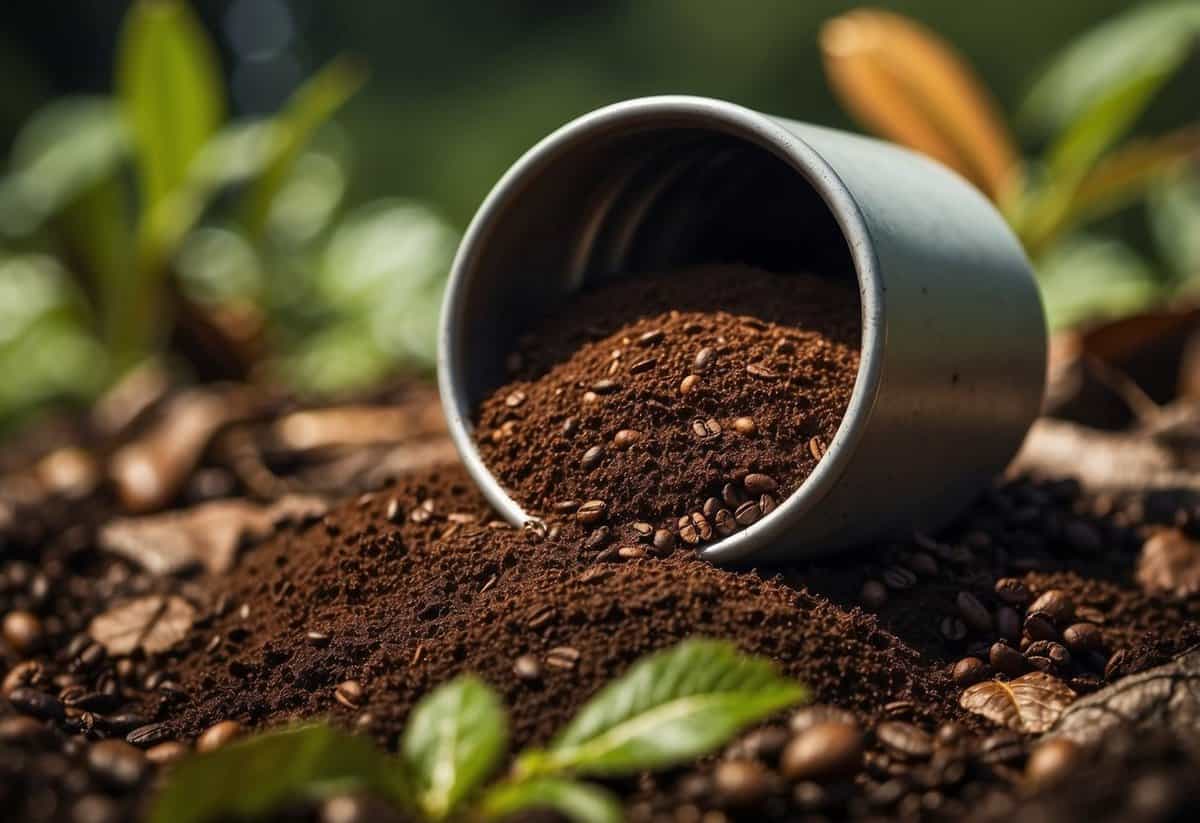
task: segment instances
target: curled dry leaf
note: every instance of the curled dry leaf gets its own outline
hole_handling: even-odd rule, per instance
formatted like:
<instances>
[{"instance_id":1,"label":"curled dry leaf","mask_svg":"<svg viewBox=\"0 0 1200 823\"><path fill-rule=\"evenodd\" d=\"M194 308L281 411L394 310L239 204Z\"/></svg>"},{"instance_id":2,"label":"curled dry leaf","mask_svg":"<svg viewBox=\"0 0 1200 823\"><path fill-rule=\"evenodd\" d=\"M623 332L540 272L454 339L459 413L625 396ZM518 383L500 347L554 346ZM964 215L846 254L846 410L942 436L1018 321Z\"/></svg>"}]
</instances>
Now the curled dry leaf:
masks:
<instances>
[{"instance_id":1,"label":"curled dry leaf","mask_svg":"<svg viewBox=\"0 0 1200 823\"><path fill-rule=\"evenodd\" d=\"M88 628L88 634L97 642L103 645L110 655L118 656L127 655L140 648L151 654L166 651L184 638L195 621L197 611L190 603L175 595L149 595L123 603L94 618Z\"/></svg>"},{"instance_id":2,"label":"curled dry leaf","mask_svg":"<svg viewBox=\"0 0 1200 823\"><path fill-rule=\"evenodd\" d=\"M1032 672L1008 682L994 680L978 683L966 689L959 698L962 708L982 716L997 724L1019 732L1038 734L1050 728L1064 711L1076 698L1076 694L1059 679L1043 672Z\"/></svg>"},{"instance_id":3,"label":"curled dry leaf","mask_svg":"<svg viewBox=\"0 0 1200 823\"><path fill-rule=\"evenodd\" d=\"M199 505L186 510L136 518L123 518L112 521L101 529L98 540L101 548L137 563L149 573L159 575L173 574L199 567L213 574L224 573L232 567L238 548L244 541L264 539L279 522L301 520L321 516L327 509L325 502L316 496L286 496L268 507L241 500L221 500Z\"/></svg>"},{"instance_id":4,"label":"curled dry leaf","mask_svg":"<svg viewBox=\"0 0 1200 823\"><path fill-rule=\"evenodd\" d=\"M927 28L901 15L875 9L859 9L830 20L821 32L821 45L828 81L844 106L868 127L886 137L935 158L965 176L997 202L1011 194L1023 174L1015 144L993 100L971 68L951 46Z\"/></svg>"},{"instance_id":5,"label":"curled dry leaf","mask_svg":"<svg viewBox=\"0 0 1200 823\"><path fill-rule=\"evenodd\" d=\"M1190 539L1179 530L1166 530L1156 534L1146 541L1138 560L1136 577L1143 590L1153 596L1166 595L1182 599L1200 592L1200 544Z\"/></svg>"}]
</instances>

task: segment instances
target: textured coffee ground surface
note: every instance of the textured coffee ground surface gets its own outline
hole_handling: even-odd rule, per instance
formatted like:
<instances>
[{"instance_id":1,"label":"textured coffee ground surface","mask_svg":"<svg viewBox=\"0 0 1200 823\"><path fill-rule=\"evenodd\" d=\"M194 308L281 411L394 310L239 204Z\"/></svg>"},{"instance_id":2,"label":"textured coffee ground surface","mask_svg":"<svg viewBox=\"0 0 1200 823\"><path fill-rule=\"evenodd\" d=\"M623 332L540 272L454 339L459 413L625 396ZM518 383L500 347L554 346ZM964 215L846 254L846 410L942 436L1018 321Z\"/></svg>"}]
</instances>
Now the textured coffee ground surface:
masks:
<instances>
[{"instance_id":1,"label":"textured coffee ground surface","mask_svg":"<svg viewBox=\"0 0 1200 823\"><path fill-rule=\"evenodd\" d=\"M678 532L689 544L715 539L752 523L800 486L824 453L844 415L857 373L861 322L857 294L849 283L805 275L781 275L739 266L708 266L614 283L576 297L521 340L520 349L509 357L513 379L483 402L478 418L478 445L486 463L525 510L535 515L574 514L586 501L602 501L604 508L593 521L619 529L637 521ZM742 481L752 473L767 479L747 490ZM680 517L702 516L690 529Z\"/></svg>"}]
</instances>

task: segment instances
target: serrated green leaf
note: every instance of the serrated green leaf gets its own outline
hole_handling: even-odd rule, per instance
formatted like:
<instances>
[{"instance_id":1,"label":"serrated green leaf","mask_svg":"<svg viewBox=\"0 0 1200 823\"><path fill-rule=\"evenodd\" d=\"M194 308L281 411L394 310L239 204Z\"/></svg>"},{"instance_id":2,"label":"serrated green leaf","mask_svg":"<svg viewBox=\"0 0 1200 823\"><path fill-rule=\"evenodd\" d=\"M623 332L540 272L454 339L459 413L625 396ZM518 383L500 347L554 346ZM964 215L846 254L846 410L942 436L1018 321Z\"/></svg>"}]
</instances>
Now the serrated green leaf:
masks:
<instances>
[{"instance_id":1,"label":"serrated green leaf","mask_svg":"<svg viewBox=\"0 0 1200 823\"><path fill-rule=\"evenodd\" d=\"M540 774L617 775L667 767L697 757L726 742L741 729L807 697L807 689L780 675L769 660L741 655L731 643L694 638L636 663L627 673L594 696L544 751L532 751L518 759L517 773Z\"/></svg>"},{"instance_id":2,"label":"serrated green leaf","mask_svg":"<svg viewBox=\"0 0 1200 823\"><path fill-rule=\"evenodd\" d=\"M182 0L138 0L128 14L118 46L116 80L117 96L134 145L145 210L153 210L184 182L193 159L216 132L225 115L224 91L215 50L187 3Z\"/></svg>"},{"instance_id":3,"label":"serrated green leaf","mask_svg":"<svg viewBox=\"0 0 1200 823\"><path fill-rule=\"evenodd\" d=\"M173 768L151 807L149 823L196 823L229 818L251 818L267 814L286 803L340 791L361 790L373 793L403 809L412 809L411 794L401 760L386 755L365 737L348 735L321 724L264 734L211 753L192 757Z\"/></svg>"},{"instance_id":4,"label":"serrated green leaf","mask_svg":"<svg viewBox=\"0 0 1200 823\"><path fill-rule=\"evenodd\" d=\"M429 818L439 820L452 813L463 799L479 788L500 763L508 744L507 719L499 697L483 682L474 676L461 676L443 685L422 699L413 710L403 736L401 751L413 775L418 805Z\"/></svg>"},{"instance_id":5,"label":"serrated green leaf","mask_svg":"<svg viewBox=\"0 0 1200 823\"><path fill-rule=\"evenodd\" d=\"M624 818L620 804L610 793L599 787L569 780L553 778L536 778L532 780L501 784L489 791L480 804L480 813L485 820L498 820L520 812L534 810L552 810L573 823L620 823Z\"/></svg>"},{"instance_id":6,"label":"serrated green leaf","mask_svg":"<svg viewBox=\"0 0 1200 823\"><path fill-rule=\"evenodd\" d=\"M1044 69L1022 107L1021 120L1044 134L1061 130L1133 79L1171 70L1185 59L1200 33L1200 5L1193 0L1174 0L1138 6L1102 24L1076 40Z\"/></svg>"}]
</instances>

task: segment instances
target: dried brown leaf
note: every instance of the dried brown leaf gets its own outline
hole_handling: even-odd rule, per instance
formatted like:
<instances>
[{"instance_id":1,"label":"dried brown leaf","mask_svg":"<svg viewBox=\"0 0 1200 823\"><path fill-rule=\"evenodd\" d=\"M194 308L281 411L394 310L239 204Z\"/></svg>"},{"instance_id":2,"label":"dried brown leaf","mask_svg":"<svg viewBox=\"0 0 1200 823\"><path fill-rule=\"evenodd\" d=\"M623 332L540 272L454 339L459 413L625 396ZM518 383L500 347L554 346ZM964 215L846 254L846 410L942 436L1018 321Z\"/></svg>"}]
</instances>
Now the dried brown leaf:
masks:
<instances>
[{"instance_id":1,"label":"dried brown leaf","mask_svg":"<svg viewBox=\"0 0 1200 823\"><path fill-rule=\"evenodd\" d=\"M1063 712L1076 698L1076 694L1059 679L1043 672L1032 672L1008 682L994 680L978 683L966 689L960 697L960 705L965 709L1015 731L1037 734L1048 730Z\"/></svg>"},{"instance_id":2,"label":"dried brown leaf","mask_svg":"<svg viewBox=\"0 0 1200 823\"><path fill-rule=\"evenodd\" d=\"M901 15L874 9L859 9L827 21L820 38L826 72L832 89L849 112L877 133L935 158L972 181L996 202L1007 198L1015 189L1023 174L1015 143L992 97L960 54L931 30Z\"/></svg>"},{"instance_id":3,"label":"dried brown leaf","mask_svg":"<svg viewBox=\"0 0 1200 823\"><path fill-rule=\"evenodd\" d=\"M1167 595L1182 599L1200 593L1200 544L1190 539L1180 531L1171 529L1159 532L1146 541L1139 557L1136 574L1137 581L1148 594L1156 596Z\"/></svg>"},{"instance_id":4,"label":"dried brown leaf","mask_svg":"<svg viewBox=\"0 0 1200 823\"><path fill-rule=\"evenodd\" d=\"M102 644L111 656L127 655L140 648L151 654L166 651L184 638L196 619L196 609L185 600L175 595L149 595L121 604L94 618L87 631L93 640Z\"/></svg>"}]
</instances>

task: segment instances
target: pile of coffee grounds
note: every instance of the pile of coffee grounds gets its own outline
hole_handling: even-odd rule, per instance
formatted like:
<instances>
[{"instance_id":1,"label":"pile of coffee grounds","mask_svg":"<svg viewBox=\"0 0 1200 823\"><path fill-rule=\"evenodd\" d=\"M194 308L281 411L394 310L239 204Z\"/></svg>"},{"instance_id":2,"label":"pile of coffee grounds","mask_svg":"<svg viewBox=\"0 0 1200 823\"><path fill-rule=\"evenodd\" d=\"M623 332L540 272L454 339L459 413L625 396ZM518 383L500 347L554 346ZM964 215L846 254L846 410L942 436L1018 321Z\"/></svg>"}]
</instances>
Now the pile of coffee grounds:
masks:
<instances>
[{"instance_id":1,"label":"pile of coffee grounds","mask_svg":"<svg viewBox=\"0 0 1200 823\"><path fill-rule=\"evenodd\" d=\"M665 530L660 543L677 536L692 545L727 535L756 521L798 488L824 454L847 408L859 364L860 310L852 283L799 274L779 275L742 266L707 266L617 282L579 295L521 339L519 350L509 357L513 379L486 399L478 412L478 442L483 459L514 498L533 516L574 515L586 523L614 529L619 537L636 537L631 524Z\"/></svg>"}]
</instances>

